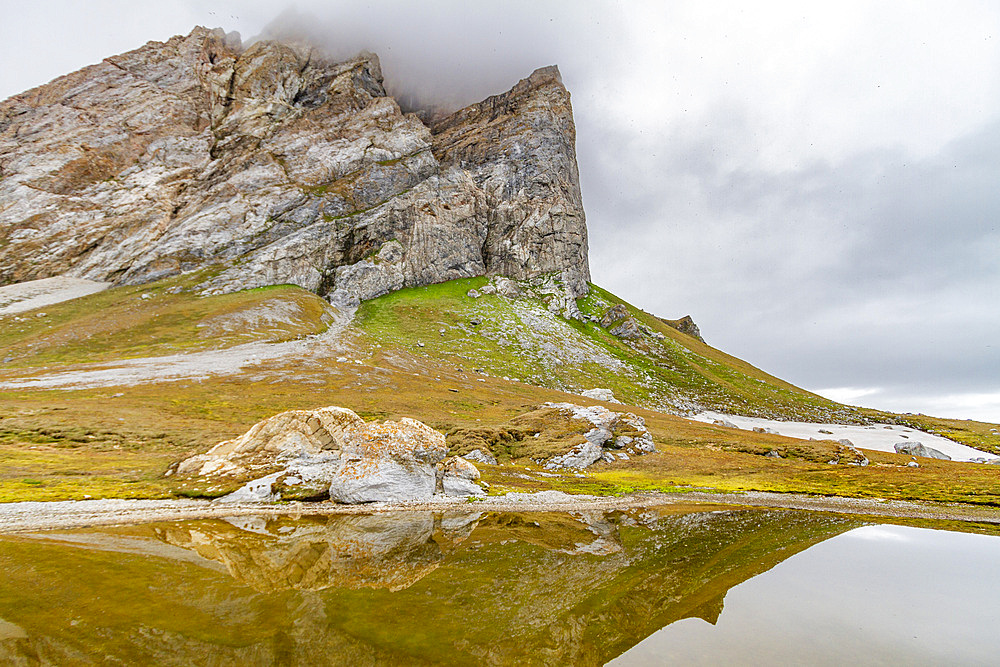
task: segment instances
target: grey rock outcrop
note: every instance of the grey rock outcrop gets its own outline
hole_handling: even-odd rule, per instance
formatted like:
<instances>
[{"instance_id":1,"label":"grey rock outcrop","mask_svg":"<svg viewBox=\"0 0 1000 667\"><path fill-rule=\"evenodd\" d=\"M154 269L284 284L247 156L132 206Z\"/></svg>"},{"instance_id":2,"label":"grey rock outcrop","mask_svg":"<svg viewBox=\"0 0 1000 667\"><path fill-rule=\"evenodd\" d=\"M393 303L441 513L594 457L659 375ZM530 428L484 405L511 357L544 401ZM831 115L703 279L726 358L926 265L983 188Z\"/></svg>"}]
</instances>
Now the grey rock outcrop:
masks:
<instances>
[{"instance_id":1,"label":"grey rock outcrop","mask_svg":"<svg viewBox=\"0 0 1000 667\"><path fill-rule=\"evenodd\" d=\"M480 478L480 473L476 466L458 455L439 466L442 485L440 490L447 496L481 496L485 495L481 487L476 483Z\"/></svg>"},{"instance_id":2,"label":"grey rock outcrop","mask_svg":"<svg viewBox=\"0 0 1000 667\"><path fill-rule=\"evenodd\" d=\"M641 338L645 332L639 322L633 318L627 309L622 304L618 304L608 309L602 316L600 322L601 326L608 330L610 334L620 338L631 339Z\"/></svg>"},{"instance_id":3,"label":"grey rock outcrop","mask_svg":"<svg viewBox=\"0 0 1000 667\"><path fill-rule=\"evenodd\" d=\"M574 446L569 452L552 458L545 465L546 469L554 470L559 469L583 469L602 459L604 451L600 445L593 441L588 439L587 441Z\"/></svg>"},{"instance_id":4,"label":"grey rock outcrop","mask_svg":"<svg viewBox=\"0 0 1000 667\"><path fill-rule=\"evenodd\" d=\"M944 460L951 460L951 457L933 448L924 445L920 442L914 441L912 442L898 443L894 444L894 449L897 453L930 458L934 458Z\"/></svg>"},{"instance_id":5,"label":"grey rock outcrop","mask_svg":"<svg viewBox=\"0 0 1000 667\"><path fill-rule=\"evenodd\" d=\"M698 326L689 314L679 319L674 320L659 318L663 322L682 333L689 335L702 342L705 342Z\"/></svg>"},{"instance_id":6,"label":"grey rock outcrop","mask_svg":"<svg viewBox=\"0 0 1000 667\"><path fill-rule=\"evenodd\" d=\"M485 495L476 483L480 475L472 464L457 458L445 462L447 446L443 435L418 421L404 417L398 421L367 423L350 410L332 406L313 410L300 410L284 412L262 421L238 438L220 443L204 454L193 456L179 463L170 473L226 480L251 480L222 500L245 502L264 502L293 497L328 495L331 500L344 503L393 502L430 499L435 493L441 480L447 495Z\"/></svg>"},{"instance_id":7,"label":"grey rock outcrop","mask_svg":"<svg viewBox=\"0 0 1000 667\"><path fill-rule=\"evenodd\" d=\"M631 317L629 311L622 304L616 304L605 311L602 316L600 322L601 326L605 328L610 328Z\"/></svg>"},{"instance_id":8,"label":"grey rock outcrop","mask_svg":"<svg viewBox=\"0 0 1000 667\"><path fill-rule=\"evenodd\" d=\"M367 53L340 63L305 45L263 41L245 47L220 30L197 28L187 36L151 43L0 102L0 284L61 275L131 285L213 265L222 269L203 286L210 293L292 282L345 305L399 288L491 273L522 279L560 272L581 296L589 278L586 229L575 156L575 130L569 96L555 67L540 69L508 91L426 125L385 93L378 57Z\"/></svg>"},{"instance_id":9,"label":"grey rock outcrop","mask_svg":"<svg viewBox=\"0 0 1000 667\"><path fill-rule=\"evenodd\" d=\"M546 403L544 407L559 409L573 419L588 422L592 427L583 436L584 441L575 445L566 453L553 457L546 462L544 468L552 470L571 468L580 469L588 467L599 460L613 461L617 458L627 459L629 455L642 455L656 451L654 442L642 418L632 413L622 413L614 412L602 406L584 406L568 403ZM617 454L610 450L620 450Z\"/></svg>"},{"instance_id":10,"label":"grey rock outcrop","mask_svg":"<svg viewBox=\"0 0 1000 667\"><path fill-rule=\"evenodd\" d=\"M582 396L611 403L621 403L614 396L612 390L605 388L595 388L593 389L585 390L581 392Z\"/></svg>"}]
</instances>

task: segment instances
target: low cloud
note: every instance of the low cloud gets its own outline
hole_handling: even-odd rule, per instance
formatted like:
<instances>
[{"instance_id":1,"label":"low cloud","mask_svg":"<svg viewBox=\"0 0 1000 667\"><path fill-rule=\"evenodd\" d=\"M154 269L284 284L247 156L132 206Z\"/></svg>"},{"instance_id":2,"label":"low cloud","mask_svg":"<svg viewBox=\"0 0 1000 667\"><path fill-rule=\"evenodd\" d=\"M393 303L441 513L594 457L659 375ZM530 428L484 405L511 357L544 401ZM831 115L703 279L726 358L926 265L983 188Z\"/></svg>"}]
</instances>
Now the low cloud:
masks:
<instances>
[{"instance_id":1,"label":"low cloud","mask_svg":"<svg viewBox=\"0 0 1000 667\"><path fill-rule=\"evenodd\" d=\"M379 55L388 91L407 106L453 110L505 91L537 68L553 64L561 65L570 81L583 73L579 63L588 59L581 51L581 35L596 48L602 43L622 40L624 28L614 13L605 12L606 5L593 2L574 3L572 7L551 2L515 0L511 2L464 5L439 0L375 3L356 0L340 0L334 7L326 3L301 3L303 8L287 9L264 28L258 38L300 38L322 46L331 56L346 59L365 49Z\"/></svg>"}]
</instances>

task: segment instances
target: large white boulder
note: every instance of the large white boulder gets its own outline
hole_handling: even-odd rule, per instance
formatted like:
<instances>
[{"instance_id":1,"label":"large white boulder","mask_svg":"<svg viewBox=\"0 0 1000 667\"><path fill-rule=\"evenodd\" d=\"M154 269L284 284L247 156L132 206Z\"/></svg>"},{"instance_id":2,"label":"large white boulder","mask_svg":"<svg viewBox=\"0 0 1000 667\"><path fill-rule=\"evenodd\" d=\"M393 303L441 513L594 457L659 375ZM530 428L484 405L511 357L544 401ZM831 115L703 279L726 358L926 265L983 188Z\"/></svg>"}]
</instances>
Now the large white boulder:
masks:
<instances>
[{"instance_id":1,"label":"large white boulder","mask_svg":"<svg viewBox=\"0 0 1000 667\"><path fill-rule=\"evenodd\" d=\"M457 458L440 467L447 454L445 436L414 419L368 423L348 409L332 406L317 409L288 411L263 420L238 438L220 443L205 453L184 460L168 473L212 478L220 480L249 480L240 488L222 499L235 502L267 502L287 497L306 498L328 494L331 500L344 503L395 502L430 499L437 491L452 495L480 495L484 493L476 482L479 473L471 463Z\"/></svg>"}]
</instances>

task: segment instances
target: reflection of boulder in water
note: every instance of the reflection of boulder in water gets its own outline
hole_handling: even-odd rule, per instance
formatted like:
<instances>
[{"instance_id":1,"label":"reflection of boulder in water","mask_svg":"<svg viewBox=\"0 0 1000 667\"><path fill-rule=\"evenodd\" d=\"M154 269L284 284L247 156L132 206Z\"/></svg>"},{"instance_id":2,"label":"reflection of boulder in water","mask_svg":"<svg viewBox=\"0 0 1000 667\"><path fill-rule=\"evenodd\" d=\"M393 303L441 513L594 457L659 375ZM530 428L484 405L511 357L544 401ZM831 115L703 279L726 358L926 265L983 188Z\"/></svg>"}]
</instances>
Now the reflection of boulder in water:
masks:
<instances>
[{"instance_id":1,"label":"reflection of boulder in water","mask_svg":"<svg viewBox=\"0 0 1000 667\"><path fill-rule=\"evenodd\" d=\"M608 521L602 511L572 513L536 512L507 512L491 514L479 521L477 535L484 533L504 541L515 541L538 546L548 551L569 554L581 554L606 555L621 551L621 544L618 538L616 526Z\"/></svg>"},{"instance_id":2,"label":"reflection of boulder in water","mask_svg":"<svg viewBox=\"0 0 1000 667\"><path fill-rule=\"evenodd\" d=\"M301 518L234 517L225 521L196 521L157 528L157 536L167 543L197 551L201 556L223 563L235 579L260 591L297 590L321 590L332 587L352 589L365 588L384 588L394 591L408 587L438 567L447 551L467 537L476 525L479 514L451 513L436 516L428 512L401 512L397 513Z\"/></svg>"}]
</instances>

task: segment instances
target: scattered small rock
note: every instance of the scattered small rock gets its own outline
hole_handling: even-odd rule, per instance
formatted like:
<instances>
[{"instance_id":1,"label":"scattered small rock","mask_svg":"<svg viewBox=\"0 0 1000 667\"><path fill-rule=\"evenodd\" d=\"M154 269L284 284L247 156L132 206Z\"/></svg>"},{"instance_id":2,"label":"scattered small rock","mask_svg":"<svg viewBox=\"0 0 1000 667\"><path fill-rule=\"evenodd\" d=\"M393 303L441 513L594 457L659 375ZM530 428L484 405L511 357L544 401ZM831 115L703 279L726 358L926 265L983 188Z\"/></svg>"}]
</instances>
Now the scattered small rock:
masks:
<instances>
[{"instance_id":1,"label":"scattered small rock","mask_svg":"<svg viewBox=\"0 0 1000 667\"><path fill-rule=\"evenodd\" d=\"M491 453L482 451L481 449L474 449L462 456L465 460L477 463L492 465L497 465L497 460Z\"/></svg>"},{"instance_id":2,"label":"scattered small rock","mask_svg":"<svg viewBox=\"0 0 1000 667\"><path fill-rule=\"evenodd\" d=\"M610 334L619 338L632 339L640 338L644 333L640 325L633 318L629 318L609 331Z\"/></svg>"}]
</instances>

